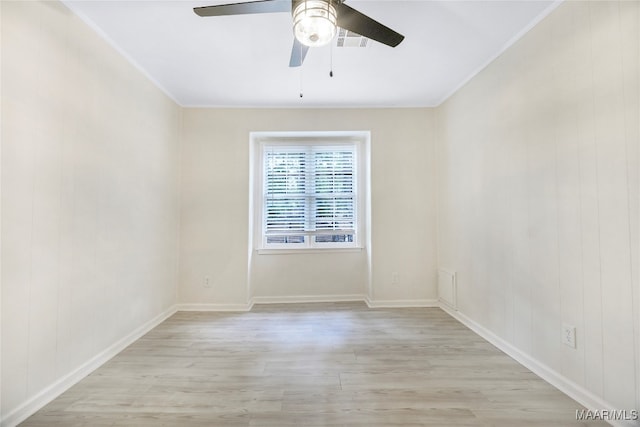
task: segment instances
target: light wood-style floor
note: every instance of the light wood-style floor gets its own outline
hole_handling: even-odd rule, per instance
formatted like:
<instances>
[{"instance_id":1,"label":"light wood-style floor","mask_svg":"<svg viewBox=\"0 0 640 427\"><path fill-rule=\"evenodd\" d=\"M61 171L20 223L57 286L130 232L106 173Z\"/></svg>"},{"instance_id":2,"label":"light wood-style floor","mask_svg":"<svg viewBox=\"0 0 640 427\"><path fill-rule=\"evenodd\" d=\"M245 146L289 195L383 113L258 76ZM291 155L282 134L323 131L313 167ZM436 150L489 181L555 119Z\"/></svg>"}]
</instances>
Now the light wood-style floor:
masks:
<instances>
[{"instance_id":1,"label":"light wood-style floor","mask_svg":"<svg viewBox=\"0 0 640 427\"><path fill-rule=\"evenodd\" d=\"M439 309L370 309L360 303L255 306L249 313L177 313L50 404L24 422L21 426L224 426L235 427L272 426L276 427L299 426L536 426L545 427L607 425L599 422L579 423L575 421L576 412L581 406L514 361Z\"/></svg>"}]
</instances>

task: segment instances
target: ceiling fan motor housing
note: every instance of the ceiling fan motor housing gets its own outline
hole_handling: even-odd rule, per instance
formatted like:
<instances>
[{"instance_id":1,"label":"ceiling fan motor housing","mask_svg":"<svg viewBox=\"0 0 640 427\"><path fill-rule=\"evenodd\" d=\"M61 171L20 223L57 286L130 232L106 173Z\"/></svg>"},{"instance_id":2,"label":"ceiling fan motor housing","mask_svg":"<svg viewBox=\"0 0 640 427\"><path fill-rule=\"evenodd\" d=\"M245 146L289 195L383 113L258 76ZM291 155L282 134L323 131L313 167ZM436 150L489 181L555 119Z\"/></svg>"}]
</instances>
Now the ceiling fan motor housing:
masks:
<instances>
[{"instance_id":1,"label":"ceiling fan motor housing","mask_svg":"<svg viewBox=\"0 0 640 427\"><path fill-rule=\"evenodd\" d=\"M335 6L344 2L344 0L319 0L326 3L330 3L331 5ZM292 9L291 7L292 13L298 5L305 2L305 0L292 0Z\"/></svg>"}]
</instances>

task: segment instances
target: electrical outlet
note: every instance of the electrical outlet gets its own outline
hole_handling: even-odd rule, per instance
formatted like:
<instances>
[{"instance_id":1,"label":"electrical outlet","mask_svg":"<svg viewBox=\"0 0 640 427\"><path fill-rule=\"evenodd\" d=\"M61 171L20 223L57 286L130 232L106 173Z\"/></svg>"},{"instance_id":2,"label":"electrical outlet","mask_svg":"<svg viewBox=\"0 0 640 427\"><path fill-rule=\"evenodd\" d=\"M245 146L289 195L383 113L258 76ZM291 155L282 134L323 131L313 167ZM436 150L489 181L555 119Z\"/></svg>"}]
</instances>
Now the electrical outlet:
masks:
<instances>
[{"instance_id":1,"label":"electrical outlet","mask_svg":"<svg viewBox=\"0 0 640 427\"><path fill-rule=\"evenodd\" d=\"M576 330L575 326L567 324L562 324L562 343L572 348L576 349Z\"/></svg>"},{"instance_id":2,"label":"electrical outlet","mask_svg":"<svg viewBox=\"0 0 640 427\"><path fill-rule=\"evenodd\" d=\"M205 276L203 280L203 287L208 288L212 287L211 286L210 276L209 278L209 276Z\"/></svg>"},{"instance_id":3,"label":"electrical outlet","mask_svg":"<svg viewBox=\"0 0 640 427\"><path fill-rule=\"evenodd\" d=\"M398 284L399 280L399 276L398 272L392 272L391 278L392 280L392 284Z\"/></svg>"}]
</instances>

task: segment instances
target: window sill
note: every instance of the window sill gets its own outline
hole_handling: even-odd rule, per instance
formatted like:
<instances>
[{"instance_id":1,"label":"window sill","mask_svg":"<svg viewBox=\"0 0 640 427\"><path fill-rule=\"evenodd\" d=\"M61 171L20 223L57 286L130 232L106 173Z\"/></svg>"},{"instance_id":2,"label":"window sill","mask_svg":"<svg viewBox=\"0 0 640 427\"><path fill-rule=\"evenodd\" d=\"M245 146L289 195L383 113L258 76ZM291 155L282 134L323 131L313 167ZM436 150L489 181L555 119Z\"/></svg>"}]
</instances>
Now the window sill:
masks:
<instances>
[{"instance_id":1,"label":"window sill","mask_svg":"<svg viewBox=\"0 0 640 427\"><path fill-rule=\"evenodd\" d=\"M278 255L301 254L315 254L344 253L358 253L363 251L365 249L362 247L351 247L349 248L311 248L289 249L286 248L280 249L271 248L267 249L263 248L255 249L259 255Z\"/></svg>"}]
</instances>

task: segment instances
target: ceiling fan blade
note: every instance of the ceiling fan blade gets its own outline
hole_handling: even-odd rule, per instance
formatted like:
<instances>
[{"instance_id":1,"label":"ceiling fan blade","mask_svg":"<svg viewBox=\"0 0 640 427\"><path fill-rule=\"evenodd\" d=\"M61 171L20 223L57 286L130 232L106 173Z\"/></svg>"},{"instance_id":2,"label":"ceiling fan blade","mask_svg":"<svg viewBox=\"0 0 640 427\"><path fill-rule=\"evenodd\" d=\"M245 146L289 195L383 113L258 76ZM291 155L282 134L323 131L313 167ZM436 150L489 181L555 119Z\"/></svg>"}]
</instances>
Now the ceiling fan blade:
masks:
<instances>
[{"instance_id":1,"label":"ceiling fan blade","mask_svg":"<svg viewBox=\"0 0 640 427\"><path fill-rule=\"evenodd\" d=\"M378 22L356 10L342 3L338 3L334 5L337 13L337 25L342 28L356 33L389 46L395 47L403 41L404 36Z\"/></svg>"},{"instance_id":2,"label":"ceiling fan blade","mask_svg":"<svg viewBox=\"0 0 640 427\"><path fill-rule=\"evenodd\" d=\"M289 67L297 67L301 66L304 60L309 49L309 47L301 43L294 37L294 42L292 48L290 62Z\"/></svg>"},{"instance_id":3,"label":"ceiling fan blade","mask_svg":"<svg viewBox=\"0 0 640 427\"><path fill-rule=\"evenodd\" d=\"M215 16L240 15L245 14L273 13L282 12L291 12L291 0L261 0L257 1L238 3L198 7L193 9L196 14L202 17Z\"/></svg>"}]
</instances>

